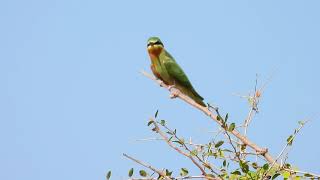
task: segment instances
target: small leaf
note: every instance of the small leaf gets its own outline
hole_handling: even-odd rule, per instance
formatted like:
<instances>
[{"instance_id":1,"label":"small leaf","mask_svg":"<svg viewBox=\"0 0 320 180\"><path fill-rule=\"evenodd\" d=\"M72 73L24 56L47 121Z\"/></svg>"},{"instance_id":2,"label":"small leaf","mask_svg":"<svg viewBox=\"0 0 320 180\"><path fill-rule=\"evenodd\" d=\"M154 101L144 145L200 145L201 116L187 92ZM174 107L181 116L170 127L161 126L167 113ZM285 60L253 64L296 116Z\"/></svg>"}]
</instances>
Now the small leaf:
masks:
<instances>
[{"instance_id":1,"label":"small leaf","mask_svg":"<svg viewBox=\"0 0 320 180\"><path fill-rule=\"evenodd\" d=\"M165 132L168 134L173 135L173 133L169 131Z\"/></svg>"},{"instance_id":2,"label":"small leaf","mask_svg":"<svg viewBox=\"0 0 320 180\"><path fill-rule=\"evenodd\" d=\"M235 123L231 123L228 130L229 131L231 132L232 131L235 129Z\"/></svg>"},{"instance_id":3,"label":"small leaf","mask_svg":"<svg viewBox=\"0 0 320 180\"><path fill-rule=\"evenodd\" d=\"M237 170L230 173L236 175L241 175L241 172Z\"/></svg>"},{"instance_id":4,"label":"small leaf","mask_svg":"<svg viewBox=\"0 0 320 180\"><path fill-rule=\"evenodd\" d=\"M281 174L277 173L272 176L272 180L277 178L277 177Z\"/></svg>"},{"instance_id":5,"label":"small leaf","mask_svg":"<svg viewBox=\"0 0 320 180\"><path fill-rule=\"evenodd\" d=\"M142 177L146 177L147 175L146 171L142 170L140 170L139 173Z\"/></svg>"},{"instance_id":6,"label":"small leaf","mask_svg":"<svg viewBox=\"0 0 320 180\"><path fill-rule=\"evenodd\" d=\"M189 153L193 156L197 156L198 152L196 149L193 150Z\"/></svg>"},{"instance_id":7,"label":"small leaf","mask_svg":"<svg viewBox=\"0 0 320 180\"><path fill-rule=\"evenodd\" d=\"M227 113L225 117L225 124L227 121L229 116L228 113Z\"/></svg>"},{"instance_id":8,"label":"small leaf","mask_svg":"<svg viewBox=\"0 0 320 180\"><path fill-rule=\"evenodd\" d=\"M134 170L132 167L129 171L128 176L131 177L132 177Z\"/></svg>"},{"instance_id":9,"label":"small leaf","mask_svg":"<svg viewBox=\"0 0 320 180\"><path fill-rule=\"evenodd\" d=\"M226 160L223 161L223 165L225 168L226 164Z\"/></svg>"},{"instance_id":10,"label":"small leaf","mask_svg":"<svg viewBox=\"0 0 320 180\"><path fill-rule=\"evenodd\" d=\"M184 144L180 141L176 140L171 142L177 143L181 145L182 145Z\"/></svg>"},{"instance_id":11,"label":"small leaf","mask_svg":"<svg viewBox=\"0 0 320 180\"><path fill-rule=\"evenodd\" d=\"M150 120L147 125L149 126L155 121L152 120Z\"/></svg>"},{"instance_id":12,"label":"small leaf","mask_svg":"<svg viewBox=\"0 0 320 180\"><path fill-rule=\"evenodd\" d=\"M167 168L166 170L166 176L170 176L169 177L172 175L172 171L170 172Z\"/></svg>"},{"instance_id":13,"label":"small leaf","mask_svg":"<svg viewBox=\"0 0 320 180\"><path fill-rule=\"evenodd\" d=\"M165 126L165 120L161 120L160 123L162 126Z\"/></svg>"},{"instance_id":14,"label":"small leaf","mask_svg":"<svg viewBox=\"0 0 320 180\"><path fill-rule=\"evenodd\" d=\"M184 168L181 168L180 175L183 176L187 176L189 172L188 173L188 169Z\"/></svg>"},{"instance_id":15,"label":"small leaf","mask_svg":"<svg viewBox=\"0 0 320 180\"><path fill-rule=\"evenodd\" d=\"M291 165L289 163L285 163L287 164L284 164L284 168L285 167L289 169L291 169Z\"/></svg>"},{"instance_id":16,"label":"small leaf","mask_svg":"<svg viewBox=\"0 0 320 180\"><path fill-rule=\"evenodd\" d=\"M246 145L244 144L242 144L241 147L241 151L244 151L246 149Z\"/></svg>"},{"instance_id":17,"label":"small leaf","mask_svg":"<svg viewBox=\"0 0 320 180\"><path fill-rule=\"evenodd\" d=\"M263 165L263 168L266 172L269 168L269 164L267 163Z\"/></svg>"},{"instance_id":18,"label":"small leaf","mask_svg":"<svg viewBox=\"0 0 320 180\"><path fill-rule=\"evenodd\" d=\"M294 138L293 135L290 135L287 139L287 144L291 146Z\"/></svg>"},{"instance_id":19,"label":"small leaf","mask_svg":"<svg viewBox=\"0 0 320 180\"><path fill-rule=\"evenodd\" d=\"M111 176L111 171L108 171L107 176L106 174L106 179L109 180Z\"/></svg>"},{"instance_id":20,"label":"small leaf","mask_svg":"<svg viewBox=\"0 0 320 180\"><path fill-rule=\"evenodd\" d=\"M158 113L160 111L157 110L154 116L156 119L158 115Z\"/></svg>"},{"instance_id":21,"label":"small leaf","mask_svg":"<svg viewBox=\"0 0 320 180\"><path fill-rule=\"evenodd\" d=\"M286 171L281 175L285 178L289 178L290 177L290 173Z\"/></svg>"},{"instance_id":22,"label":"small leaf","mask_svg":"<svg viewBox=\"0 0 320 180\"><path fill-rule=\"evenodd\" d=\"M247 173L248 173L249 169L249 167L247 163L242 161L240 161L239 164L242 171L242 172Z\"/></svg>"},{"instance_id":23,"label":"small leaf","mask_svg":"<svg viewBox=\"0 0 320 180\"><path fill-rule=\"evenodd\" d=\"M308 173L307 173L303 175L306 177L312 177L314 176Z\"/></svg>"},{"instance_id":24,"label":"small leaf","mask_svg":"<svg viewBox=\"0 0 320 180\"><path fill-rule=\"evenodd\" d=\"M215 148L217 148L221 146L224 142L225 141L220 141L215 144Z\"/></svg>"},{"instance_id":25,"label":"small leaf","mask_svg":"<svg viewBox=\"0 0 320 180\"><path fill-rule=\"evenodd\" d=\"M305 121L298 121L298 124L302 126L305 124Z\"/></svg>"}]
</instances>

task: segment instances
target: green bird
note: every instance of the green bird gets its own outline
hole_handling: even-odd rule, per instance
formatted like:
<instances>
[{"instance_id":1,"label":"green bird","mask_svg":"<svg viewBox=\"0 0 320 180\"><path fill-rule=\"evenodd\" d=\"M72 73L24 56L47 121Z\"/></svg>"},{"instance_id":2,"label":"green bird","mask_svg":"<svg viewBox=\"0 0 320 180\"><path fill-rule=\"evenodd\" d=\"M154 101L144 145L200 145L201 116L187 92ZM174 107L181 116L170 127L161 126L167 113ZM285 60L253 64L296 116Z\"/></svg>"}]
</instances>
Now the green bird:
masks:
<instances>
[{"instance_id":1,"label":"green bird","mask_svg":"<svg viewBox=\"0 0 320 180\"><path fill-rule=\"evenodd\" d=\"M161 80L167 85L171 87L173 86L202 106L206 107L205 103L203 102L203 98L199 95L193 87L188 78L180 66L176 62L174 58L164 49L164 45L158 37L150 37L148 40L147 47L148 53L150 57L151 61L151 69L153 73L157 78Z\"/></svg>"}]
</instances>

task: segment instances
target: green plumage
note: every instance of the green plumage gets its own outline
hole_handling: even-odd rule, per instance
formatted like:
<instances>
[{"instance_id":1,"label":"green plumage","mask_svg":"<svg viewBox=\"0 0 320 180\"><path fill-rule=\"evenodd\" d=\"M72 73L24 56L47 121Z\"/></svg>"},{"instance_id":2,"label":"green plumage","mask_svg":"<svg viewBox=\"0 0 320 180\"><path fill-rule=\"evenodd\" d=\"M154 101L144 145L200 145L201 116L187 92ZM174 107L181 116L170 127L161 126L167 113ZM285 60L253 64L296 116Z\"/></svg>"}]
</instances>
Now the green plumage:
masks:
<instances>
[{"instance_id":1,"label":"green plumage","mask_svg":"<svg viewBox=\"0 0 320 180\"><path fill-rule=\"evenodd\" d=\"M203 103L203 98L197 93L190 82L188 78L182 69L176 62L174 58L163 48L163 45L159 38L153 37L149 39L148 44L148 49L151 59L152 63L151 67L153 72L158 78L162 80L168 85L174 85L174 87L178 89L199 104L203 106L206 106L204 102ZM149 45L152 46L149 50ZM157 48L161 50L157 51ZM159 46L161 47L156 47Z\"/></svg>"}]
</instances>

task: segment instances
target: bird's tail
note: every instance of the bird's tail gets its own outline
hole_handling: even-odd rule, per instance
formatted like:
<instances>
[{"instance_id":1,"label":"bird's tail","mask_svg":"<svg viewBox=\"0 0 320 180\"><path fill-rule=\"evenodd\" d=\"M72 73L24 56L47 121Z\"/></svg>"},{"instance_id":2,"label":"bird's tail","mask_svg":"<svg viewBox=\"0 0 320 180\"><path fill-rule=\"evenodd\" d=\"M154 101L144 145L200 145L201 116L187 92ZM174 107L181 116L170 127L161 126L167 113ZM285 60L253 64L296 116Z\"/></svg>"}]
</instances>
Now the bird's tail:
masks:
<instances>
[{"instance_id":1,"label":"bird's tail","mask_svg":"<svg viewBox=\"0 0 320 180\"><path fill-rule=\"evenodd\" d=\"M206 107L206 104L203 102L204 98L199 95L194 89L195 88L189 89L181 88L183 89L181 89L183 93L187 95L197 103L204 107Z\"/></svg>"}]
</instances>

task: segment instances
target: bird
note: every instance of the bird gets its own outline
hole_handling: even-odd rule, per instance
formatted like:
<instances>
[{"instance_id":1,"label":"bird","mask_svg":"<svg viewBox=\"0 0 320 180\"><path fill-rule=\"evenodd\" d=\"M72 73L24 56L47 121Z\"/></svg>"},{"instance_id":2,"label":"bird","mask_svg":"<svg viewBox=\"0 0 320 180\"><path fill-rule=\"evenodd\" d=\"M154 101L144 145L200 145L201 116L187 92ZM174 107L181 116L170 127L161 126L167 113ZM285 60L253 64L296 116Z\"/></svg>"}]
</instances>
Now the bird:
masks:
<instances>
[{"instance_id":1,"label":"bird","mask_svg":"<svg viewBox=\"0 0 320 180\"><path fill-rule=\"evenodd\" d=\"M147 42L147 50L150 57L151 63L151 69L156 78L162 80L165 84L169 86L169 89L173 87L179 90L184 94L188 96L192 99L197 103L206 108L206 104L203 102L204 98L200 96L194 88L186 75L182 69L175 60L165 48L162 42L159 37L150 37Z\"/></svg>"}]
</instances>

